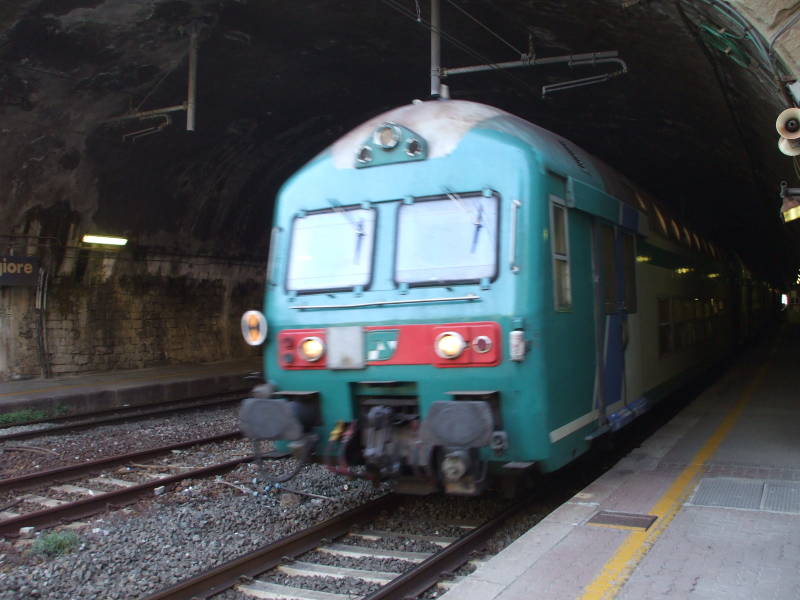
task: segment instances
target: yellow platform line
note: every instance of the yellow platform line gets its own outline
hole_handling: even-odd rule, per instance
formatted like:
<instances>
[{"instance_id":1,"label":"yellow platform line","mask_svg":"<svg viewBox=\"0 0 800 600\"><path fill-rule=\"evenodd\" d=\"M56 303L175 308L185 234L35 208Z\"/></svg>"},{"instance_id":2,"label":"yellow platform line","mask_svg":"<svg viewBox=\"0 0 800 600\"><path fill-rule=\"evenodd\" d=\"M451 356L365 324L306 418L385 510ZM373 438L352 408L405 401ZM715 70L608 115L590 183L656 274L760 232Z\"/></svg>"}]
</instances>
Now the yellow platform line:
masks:
<instances>
[{"instance_id":1,"label":"yellow platform line","mask_svg":"<svg viewBox=\"0 0 800 600\"><path fill-rule=\"evenodd\" d=\"M667 528L680 509L693 488L697 478L705 464L716 451L735 424L765 375L769 363L765 363L760 369L750 384L702 448L695 454L690 463L678 476L670 487L658 500L648 514L654 515L658 518L647 531L640 530L630 533L594 580L585 588L580 600L612 600L629 578L635 568L653 546L658 538Z\"/></svg>"}]
</instances>

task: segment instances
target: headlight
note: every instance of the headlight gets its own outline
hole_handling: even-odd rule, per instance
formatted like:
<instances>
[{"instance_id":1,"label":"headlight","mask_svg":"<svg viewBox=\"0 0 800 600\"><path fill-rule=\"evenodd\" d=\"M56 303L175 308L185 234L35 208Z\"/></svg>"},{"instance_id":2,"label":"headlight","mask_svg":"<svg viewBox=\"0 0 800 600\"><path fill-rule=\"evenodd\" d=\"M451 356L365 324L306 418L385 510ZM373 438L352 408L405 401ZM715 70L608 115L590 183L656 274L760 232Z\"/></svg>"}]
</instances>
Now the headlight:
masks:
<instances>
[{"instance_id":1,"label":"headlight","mask_svg":"<svg viewBox=\"0 0 800 600\"><path fill-rule=\"evenodd\" d=\"M260 311L251 310L244 313L241 319L241 328L242 334L246 343L252 346L257 346L262 344L266 338L268 329L266 320L264 316Z\"/></svg>"},{"instance_id":2,"label":"headlight","mask_svg":"<svg viewBox=\"0 0 800 600\"><path fill-rule=\"evenodd\" d=\"M301 357L307 361L314 362L318 360L323 356L325 349L324 342L319 337L313 336L304 338L299 344L298 349Z\"/></svg>"},{"instance_id":3,"label":"headlight","mask_svg":"<svg viewBox=\"0 0 800 600\"><path fill-rule=\"evenodd\" d=\"M463 337L457 332L448 331L440 334L436 337L434 348L436 353L440 358L449 359L454 359L459 357L463 352L466 347L466 344Z\"/></svg>"}]
</instances>

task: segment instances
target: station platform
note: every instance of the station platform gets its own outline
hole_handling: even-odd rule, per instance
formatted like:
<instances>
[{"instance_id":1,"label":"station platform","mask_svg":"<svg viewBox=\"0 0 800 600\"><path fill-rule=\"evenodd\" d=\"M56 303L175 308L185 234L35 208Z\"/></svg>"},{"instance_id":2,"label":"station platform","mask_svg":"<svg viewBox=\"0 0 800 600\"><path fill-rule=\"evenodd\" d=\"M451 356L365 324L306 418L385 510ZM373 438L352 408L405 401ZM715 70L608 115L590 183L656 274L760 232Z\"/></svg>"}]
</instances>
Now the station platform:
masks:
<instances>
[{"instance_id":1,"label":"station platform","mask_svg":"<svg viewBox=\"0 0 800 600\"><path fill-rule=\"evenodd\" d=\"M198 397L249 390L260 381L244 378L249 374L261 371L262 365L259 357L210 363L190 364L108 372L46 379L35 379L0 383L0 415L8 415L22 411L36 411L44 417L58 417L71 416L118 408L149 405Z\"/></svg>"},{"instance_id":2,"label":"station platform","mask_svg":"<svg viewBox=\"0 0 800 600\"><path fill-rule=\"evenodd\" d=\"M608 599L797 600L800 596L800 336L800 326L785 324L775 339L749 351L747 356L643 444L440 598L450 600L591 600Z\"/></svg>"}]
</instances>

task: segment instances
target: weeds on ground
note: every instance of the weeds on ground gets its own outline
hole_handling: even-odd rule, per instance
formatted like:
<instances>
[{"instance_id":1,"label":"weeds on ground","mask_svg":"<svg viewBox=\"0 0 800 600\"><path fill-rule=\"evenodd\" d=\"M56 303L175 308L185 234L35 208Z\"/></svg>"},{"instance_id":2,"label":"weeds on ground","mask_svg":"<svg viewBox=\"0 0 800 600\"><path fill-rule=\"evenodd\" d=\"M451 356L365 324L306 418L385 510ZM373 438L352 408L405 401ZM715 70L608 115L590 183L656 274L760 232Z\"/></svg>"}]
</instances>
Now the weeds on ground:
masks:
<instances>
[{"instance_id":1,"label":"weeds on ground","mask_svg":"<svg viewBox=\"0 0 800 600\"><path fill-rule=\"evenodd\" d=\"M31 547L31 553L52 556L56 556L66 554L70 552L78 546L80 541L78 535L73 531L64 531L60 532L52 532L41 536L35 540Z\"/></svg>"},{"instance_id":2,"label":"weeds on ground","mask_svg":"<svg viewBox=\"0 0 800 600\"><path fill-rule=\"evenodd\" d=\"M46 413L40 410L34 409L23 409L17 411L1 414L0 415L0 426L6 426L20 424L43 419L47 417Z\"/></svg>"}]
</instances>

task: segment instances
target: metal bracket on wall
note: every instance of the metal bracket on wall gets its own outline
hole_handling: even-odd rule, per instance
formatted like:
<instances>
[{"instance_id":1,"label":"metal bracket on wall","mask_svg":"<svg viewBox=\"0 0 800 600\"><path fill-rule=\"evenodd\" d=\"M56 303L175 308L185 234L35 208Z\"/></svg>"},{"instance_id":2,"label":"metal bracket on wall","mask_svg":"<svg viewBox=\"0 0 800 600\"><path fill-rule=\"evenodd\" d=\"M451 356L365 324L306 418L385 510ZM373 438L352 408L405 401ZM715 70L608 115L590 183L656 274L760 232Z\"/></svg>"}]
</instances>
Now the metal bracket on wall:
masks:
<instances>
[{"instance_id":1,"label":"metal bracket on wall","mask_svg":"<svg viewBox=\"0 0 800 600\"><path fill-rule=\"evenodd\" d=\"M155 124L123 135L123 141L131 140L135 141L143 137L160 132L173 122L169 113L181 111L186 111L186 131L195 131L197 62L198 42L198 32L196 27L191 31L188 55L189 58L187 100L180 104L162 108L143 111L137 110L131 113L104 121L104 123L114 123L131 120L160 120ZM155 86L157 87L164 78Z\"/></svg>"}]
</instances>

